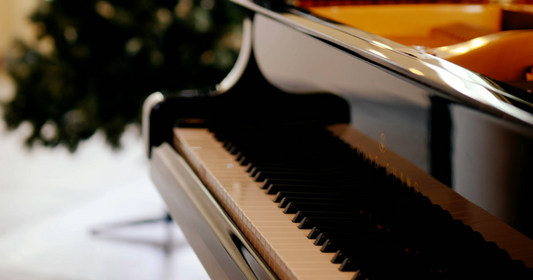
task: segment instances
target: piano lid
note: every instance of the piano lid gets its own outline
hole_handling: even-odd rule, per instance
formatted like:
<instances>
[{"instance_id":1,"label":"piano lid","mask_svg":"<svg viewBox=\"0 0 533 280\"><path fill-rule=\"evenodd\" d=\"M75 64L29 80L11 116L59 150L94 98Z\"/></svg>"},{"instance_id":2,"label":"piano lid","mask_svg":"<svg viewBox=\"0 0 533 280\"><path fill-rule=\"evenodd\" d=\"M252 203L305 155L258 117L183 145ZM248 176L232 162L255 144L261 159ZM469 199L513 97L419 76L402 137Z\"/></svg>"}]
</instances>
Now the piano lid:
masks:
<instances>
[{"instance_id":1,"label":"piano lid","mask_svg":"<svg viewBox=\"0 0 533 280\"><path fill-rule=\"evenodd\" d=\"M260 14L262 18L269 19L326 43L345 53L358 58L404 80L435 91L449 99L520 124L533 125L533 95L528 91L488 77L458 65L462 57L451 57L451 46L431 48L436 45L428 44L430 48L418 48L401 44L392 36L385 37L359 28L348 20L350 13L361 9L368 13L377 8L379 12L374 15L387 15L380 5L333 8L311 8L311 11L285 4L278 1L265 1L231 0L236 3ZM265 37L254 34L254 40L261 40L261 45L254 41L255 55L262 73L274 85L287 92L296 93L329 92L344 95L343 88L350 88L349 66L350 60L337 65L336 73L342 72L346 79L342 81L336 78L334 87L310 76L304 77L304 73L286 71L281 74L277 66L285 64L280 57L269 55L268 59L261 59L261 49L266 50ZM442 9L449 14L452 9L479 17L478 21L482 23L483 17L501 15L501 8L496 6L470 5L441 5L437 4L426 8L435 13ZM452 46L457 54L468 52L468 48L475 49L499 38L493 34ZM323 60L327 58L305 56L291 57L293 64L306 64L305 60ZM531 35L531 31L523 32L508 32L501 36L508 38L512 35L521 34ZM396 9L414 5L389 5L389 14ZM486 30L497 28L499 22L488 22ZM284 44L280 40L288 39L274 36L272 44ZM415 89L413 96L404 96L404 98L417 99ZM260 24L256 24L254 32L259 33ZM445 27L444 33L458 27ZM533 44L524 44L524 48L532 48ZM486 11L481 15L475 11ZM439 55L449 60L438 57Z\"/></svg>"}]
</instances>

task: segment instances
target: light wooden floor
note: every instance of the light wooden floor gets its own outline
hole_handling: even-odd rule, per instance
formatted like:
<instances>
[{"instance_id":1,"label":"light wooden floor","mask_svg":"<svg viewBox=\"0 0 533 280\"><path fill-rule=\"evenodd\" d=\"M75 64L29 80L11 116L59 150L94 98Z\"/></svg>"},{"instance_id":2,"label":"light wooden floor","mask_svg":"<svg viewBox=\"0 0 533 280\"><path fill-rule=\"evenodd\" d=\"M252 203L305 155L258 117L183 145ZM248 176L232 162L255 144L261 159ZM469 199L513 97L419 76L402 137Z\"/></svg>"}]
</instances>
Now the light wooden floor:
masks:
<instances>
[{"instance_id":1,"label":"light wooden floor","mask_svg":"<svg viewBox=\"0 0 533 280\"><path fill-rule=\"evenodd\" d=\"M112 222L162 217L165 212L164 204L150 181L148 162L143 153L141 140L135 126L128 129L123 139L124 149L115 153L105 145L103 135L99 134L80 145L77 153L73 155L61 148L52 150L39 146L28 152L22 145L22 140L29 131L27 126L23 126L13 133L6 133L4 123L0 120L0 280L108 280L125 279L129 280L160 279L164 280L195 279L209 279L205 271L178 227L172 224L169 231L163 223L124 228L96 237L89 234L92 227ZM9 96L11 89L4 76L0 72L0 102Z\"/></svg>"}]
</instances>

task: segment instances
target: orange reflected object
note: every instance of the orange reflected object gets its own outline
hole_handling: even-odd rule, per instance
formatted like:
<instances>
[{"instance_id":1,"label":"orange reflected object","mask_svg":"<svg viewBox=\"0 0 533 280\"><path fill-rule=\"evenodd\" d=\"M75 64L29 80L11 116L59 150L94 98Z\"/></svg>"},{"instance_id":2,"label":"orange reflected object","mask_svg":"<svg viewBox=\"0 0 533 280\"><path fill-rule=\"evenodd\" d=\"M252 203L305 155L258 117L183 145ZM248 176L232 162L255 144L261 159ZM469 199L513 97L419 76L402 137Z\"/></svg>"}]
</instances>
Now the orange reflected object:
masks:
<instances>
[{"instance_id":1,"label":"orange reflected object","mask_svg":"<svg viewBox=\"0 0 533 280\"><path fill-rule=\"evenodd\" d=\"M430 37L432 29L439 26L443 26L459 22L463 22L472 25L478 26L493 32L498 32L501 28L501 15L502 11L500 7L496 5L476 5L444 4L420 4L416 5L376 5L354 6L328 7L315 7L310 9L313 13L390 39L405 38L418 38L422 39Z\"/></svg>"},{"instance_id":2,"label":"orange reflected object","mask_svg":"<svg viewBox=\"0 0 533 280\"><path fill-rule=\"evenodd\" d=\"M501 81L513 81L525 79L527 70L533 66L533 30L526 30L524 31L506 31L480 37L461 43L434 49L434 54L456 64Z\"/></svg>"},{"instance_id":3,"label":"orange reflected object","mask_svg":"<svg viewBox=\"0 0 533 280\"><path fill-rule=\"evenodd\" d=\"M425 47L430 53L471 70L501 81L515 81L526 80L526 74L533 65L533 5L508 5L504 6L495 4L477 5L453 4L399 4L397 5L371 5L328 7L314 7L310 9L313 13L332 20L370 32L405 45L412 45ZM502 27L506 29L532 29L516 31L502 31Z\"/></svg>"}]
</instances>

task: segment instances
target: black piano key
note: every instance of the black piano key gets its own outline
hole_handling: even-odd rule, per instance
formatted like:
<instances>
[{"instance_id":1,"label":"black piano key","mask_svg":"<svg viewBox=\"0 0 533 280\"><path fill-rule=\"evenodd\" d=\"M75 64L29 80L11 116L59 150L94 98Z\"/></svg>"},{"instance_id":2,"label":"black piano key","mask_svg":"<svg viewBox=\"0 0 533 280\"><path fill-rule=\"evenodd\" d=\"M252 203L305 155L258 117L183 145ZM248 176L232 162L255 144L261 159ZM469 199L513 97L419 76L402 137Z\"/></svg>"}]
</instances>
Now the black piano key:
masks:
<instances>
[{"instance_id":1,"label":"black piano key","mask_svg":"<svg viewBox=\"0 0 533 280\"><path fill-rule=\"evenodd\" d=\"M297 164L291 163L269 162L252 162L254 163L249 163L247 166L246 172L251 172L254 168L258 168L260 169L264 167L267 168L303 168L302 164L295 163Z\"/></svg>"},{"instance_id":2,"label":"black piano key","mask_svg":"<svg viewBox=\"0 0 533 280\"><path fill-rule=\"evenodd\" d=\"M342 167L338 167L332 170L325 171L320 168L303 167L300 165L289 165L267 166L253 164L249 164L247 171L250 172L252 177L254 177L260 172L290 172L306 174L310 177L316 176L316 174L321 174L324 178L329 178L333 181L347 181L351 180L357 182L361 182L361 175L354 174L353 170L348 172L349 169L345 169Z\"/></svg>"},{"instance_id":3,"label":"black piano key","mask_svg":"<svg viewBox=\"0 0 533 280\"><path fill-rule=\"evenodd\" d=\"M305 217L332 217L339 218L352 217L356 214L358 214L362 215L363 214L359 212L361 211L345 212L341 212L321 211L298 211L294 217L292 221L292 222L296 223L300 223ZM368 215L365 216L368 217Z\"/></svg>"},{"instance_id":4,"label":"black piano key","mask_svg":"<svg viewBox=\"0 0 533 280\"><path fill-rule=\"evenodd\" d=\"M320 227L314 226L316 227L313 227L307 237L309 238L307 239L316 239L320 233L330 230L336 230L345 231L349 229L349 226L344 226L328 227Z\"/></svg>"},{"instance_id":5,"label":"black piano key","mask_svg":"<svg viewBox=\"0 0 533 280\"><path fill-rule=\"evenodd\" d=\"M369 245L367 244L374 242L374 244L379 244L379 241L376 241L377 237L371 235L373 234L369 233L361 237L356 238L334 239L328 239L324 242L322 247L320 250L323 252L331 252L333 253L339 250L348 249L357 249L361 248L366 249ZM382 241L385 242L385 240Z\"/></svg>"},{"instance_id":6,"label":"black piano key","mask_svg":"<svg viewBox=\"0 0 533 280\"><path fill-rule=\"evenodd\" d=\"M231 146L231 147L228 151L231 155L235 155L239 152L236 146Z\"/></svg>"},{"instance_id":7,"label":"black piano key","mask_svg":"<svg viewBox=\"0 0 533 280\"><path fill-rule=\"evenodd\" d=\"M244 157L244 152L240 151L239 151L236 156L236 160L239 164L240 163L243 161ZM243 165L242 163L241 165Z\"/></svg>"},{"instance_id":8,"label":"black piano key","mask_svg":"<svg viewBox=\"0 0 533 280\"><path fill-rule=\"evenodd\" d=\"M308 174L311 176L315 174L312 170L307 169L303 168L287 167L254 167L250 172L250 176L252 177L256 177L259 172L295 172L303 174Z\"/></svg>"},{"instance_id":9,"label":"black piano key","mask_svg":"<svg viewBox=\"0 0 533 280\"><path fill-rule=\"evenodd\" d=\"M284 164L289 164L293 165L298 164L298 167L308 167L310 166L315 168L321 166L332 165L338 159L331 156L328 151L321 151L313 154L309 153L308 154L294 153L294 151L282 151L278 153L275 151L265 151L265 154L251 154L244 152L245 156L248 161L248 163L257 164L265 162L280 162Z\"/></svg>"},{"instance_id":10,"label":"black piano key","mask_svg":"<svg viewBox=\"0 0 533 280\"><path fill-rule=\"evenodd\" d=\"M243 156L243 152L240 150L238 150L235 154L237 162L238 161L239 161L242 156Z\"/></svg>"},{"instance_id":11,"label":"black piano key","mask_svg":"<svg viewBox=\"0 0 533 280\"><path fill-rule=\"evenodd\" d=\"M319 234L315 240L314 245L321 246L325 243L325 241L331 238L344 239L356 238L352 231L346 231L341 233L337 232L323 232Z\"/></svg>"},{"instance_id":12,"label":"black piano key","mask_svg":"<svg viewBox=\"0 0 533 280\"><path fill-rule=\"evenodd\" d=\"M331 187L324 186L310 185L304 185L282 184L273 184L269 186L269 187L266 191L267 194L276 194L281 191L293 191L323 193L328 193L332 191Z\"/></svg>"},{"instance_id":13,"label":"black piano key","mask_svg":"<svg viewBox=\"0 0 533 280\"><path fill-rule=\"evenodd\" d=\"M338 212L354 211L361 210L357 206L352 203L342 204L320 203L295 202L294 202L288 204L285 209L283 213L290 214L295 214L299 211L318 211L322 210L327 211L340 211ZM313 191L317 191L315 188Z\"/></svg>"},{"instance_id":14,"label":"black piano key","mask_svg":"<svg viewBox=\"0 0 533 280\"><path fill-rule=\"evenodd\" d=\"M269 186L275 184L288 185L305 185L316 186L320 186L325 184L325 182L321 180L307 180L289 179L285 179L269 178L271 179L267 179L263 182L262 189L268 189Z\"/></svg>"},{"instance_id":15,"label":"black piano key","mask_svg":"<svg viewBox=\"0 0 533 280\"><path fill-rule=\"evenodd\" d=\"M347 256L346 252L342 250L337 250L331 261L332 263L336 263L337 264L342 263Z\"/></svg>"},{"instance_id":16,"label":"black piano key","mask_svg":"<svg viewBox=\"0 0 533 280\"><path fill-rule=\"evenodd\" d=\"M309 178L316 179L320 179L320 177L313 173L291 172L271 171L267 171L261 172L262 171L258 172L254 178L256 182L262 182L269 178L282 179L297 179L308 180Z\"/></svg>"},{"instance_id":17,"label":"black piano key","mask_svg":"<svg viewBox=\"0 0 533 280\"><path fill-rule=\"evenodd\" d=\"M223 141L224 137L224 134L221 132L216 132L215 134L215 138L218 139L216 140L220 142Z\"/></svg>"},{"instance_id":18,"label":"black piano key","mask_svg":"<svg viewBox=\"0 0 533 280\"><path fill-rule=\"evenodd\" d=\"M363 258L373 258L372 253L368 252L373 249L370 245L366 247L361 247L360 249L338 250L333 257L331 261L333 263L340 263L342 264L346 258L350 258L351 260L357 262L352 265L358 264L357 263L358 259L359 261L359 265L364 264L364 263L360 261L362 257Z\"/></svg>"},{"instance_id":19,"label":"black piano key","mask_svg":"<svg viewBox=\"0 0 533 280\"><path fill-rule=\"evenodd\" d=\"M346 198L335 198L315 197L284 197L280 202L278 206L280 208L285 208L289 203L294 202L308 202L327 203L350 203L348 202L352 201Z\"/></svg>"},{"instance_id":20,"label":"black piano key","mask_svg":"<svg viewBox=\"0 0 533 280\"><path fill-rule=\"evenodd\" d=\"M353 228L344 229L340 230L335 228L323 230L318 229L316 232L321 232L316 236L314 244L322 246L326 240L331 239L340 240L344 239L348 240L353 239L353 241L348 244L344 248L348 249L356 245L359 247L368 245L376 240L385 240L388 236L384 232L376 231L375 228L369 227L361 227L359 228L355 227ZM357 239L362 239L362 241Z\"/></svg>"},{"instance_id":21,"label":"black piano key","mask_svg":"<svg viewBox=\"0 0 533 280\"><path fill-rule=\"evenodd\" d=\"M366 274L369 279L392 279L397 277L399 270L405 275L409 275L409 278L414 279L428 279L428 277L420 277L422 274L419 269L418 273L412 269L418 266L416 261L414 262L408 257L401 253L395 252L383 247L376 247L378 248L373 248L363 253L352 254L346 257L339 268L340 271L360 271Z\"/></svg>"},{"instance_id":22,"label":"black piano key","mask_svg":"<svg viewBox=\"0 0 533 280\"><path fill-rule=\"evenodd\" d=\"M350 257L350 255L354 255L361 254L361 250L354 249L356 250L350 249L352 250L347 250L341 249L343 250L337 250L337 251L330 262L340 264L348 257Z\"/></svg>"},{"instance_id":23,"label":"black piano key","mask_svg":"<svg viewBox=\"0 0 533 280\"><path fill-rule=\"evenodd\" d=\"M335 263L342 263L338 270L345 271L355 271L360 270L376 277L372 279L391 279L391 276L397 275L397 271L403 271L405 274L417 279L411 272L414 267L420 267L420 263L399 251L394 251L384 246L371 246L363 247L349 251L345 250L338 250L332 260Z\"/></svg>"},{"instance_id":24,"label":"black piano key","mask_svg":"<svg viewBox=\"0 0 533 280\"><path fill-rule=\"evenodd\" d=\"M243 154L242 156L237 159L236 159L238 163L242 166L246 166L250 164L250 160Z\"/></svg>"},{"instance_id":25,"label":"black piano key","mask_svg":"<svg viewBox=\"0 0 533 280\"><path fill-rule=\"evenodd\" d=\"M223 146L227 151L228 147L230 147L232 145L231 141L228 139L227 139L223 141Z\"/></svg>"},{"instance_id":26,"label":"black piano key","mask_svg":"<svg viewBox=\"0 0 533 280\"><path fill-rule=\"evenodd\" d=\"M345 258L339 268L340 271L360 271L362 267L361 268L361 264L351 260L350 258ZM358 275L358 279L360 277L362 277Z\"/></svg>"},{"instance_id":27,"label":"black piano key","mask_svg":"<svg viewBox=\"0 0 533 280\"><path fill-rule=\"evenodd\" d=\"M282 162L293 165L298 166L303 166L312 164L316 164L316 163L324 160L324 157L318 158L307 158L300 155L285 155L281 156L281 155L276 156L272 155L273 151L270 151L270 155L263 155L259 156L257 155L253 156L244 152L242 157L239 161L241 165L246 166L250 164L254 165L253 164L261 162Z\"/></svg>"},{"instance_id":28,"label":"black piano key","mask_svg":"<svg viewBox=\"0 0 533 280\"><path fill-rule=\"evenodd\" d=\"M299 229L311 229L315 227L327 226L341 226L350 225L354 227L369 228L377 228L377 224L373 223L367 223L369 222L368 218L363 216L354 214L353 216L349 217L306 217L302 219L298 226Z\"/></svg>"},{"instance_id":29,"label":"black piano key","mask_svg":"<svg viewBox=\"0 0 533 280\"><path fill-rule=\"evenodd\" d=\"M317 226L313 227L307 237L310 239L316 239L319 234L323 232L345 232L350 231L357 230L360 225L354 224L344 224L346 225L334 226Z\"/></svg>"},{"instance_id":30,"label":"black piano key","mask_svg":"<svg viewBox=\"0 0 533 280\"><path fill-rule=\"evenodd\" d=\"M273 202L280 203L283 198L288 197L315 197L332 198L336 198L340 197L340 193L321 193L305 192L285 191L279 191L276 195L273 200Z\"/></svg>"}]
</instances>

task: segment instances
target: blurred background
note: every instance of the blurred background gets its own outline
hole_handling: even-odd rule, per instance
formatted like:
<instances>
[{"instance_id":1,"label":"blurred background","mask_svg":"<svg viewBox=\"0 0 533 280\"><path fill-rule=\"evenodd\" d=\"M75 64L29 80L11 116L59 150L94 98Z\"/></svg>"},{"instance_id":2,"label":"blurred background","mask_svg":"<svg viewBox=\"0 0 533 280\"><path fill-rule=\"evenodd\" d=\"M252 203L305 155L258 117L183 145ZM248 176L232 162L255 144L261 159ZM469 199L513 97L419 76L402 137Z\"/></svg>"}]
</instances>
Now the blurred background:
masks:
<instances>
[{"instance_id":1,"label":"blurred background","mask_svg":"<svg viewBox=\"0 0 533 280\"><path fill-rule=\"evenodd\" d=\"M0 140L0 279L209 279L177 225L163 221L107 230L97 235L90 234L93 229L103 229L112 224L165 217L165 206L150 180L148 160L144 157L140 135L141 105L147 95L158 90L176 90L211 86L222 80L232 67L240 47L242 11L228 1L214 0L78 0L0 0Z\"/></svg>"}]
</instances>

